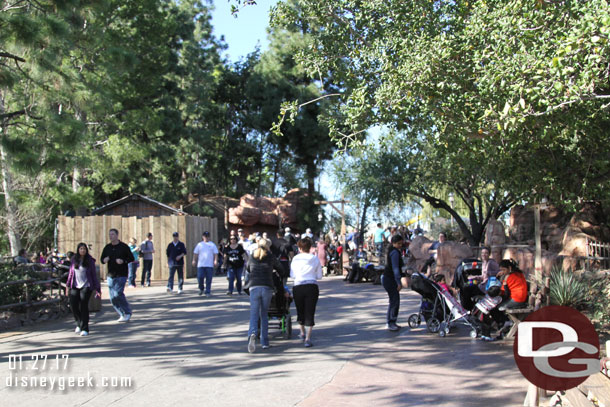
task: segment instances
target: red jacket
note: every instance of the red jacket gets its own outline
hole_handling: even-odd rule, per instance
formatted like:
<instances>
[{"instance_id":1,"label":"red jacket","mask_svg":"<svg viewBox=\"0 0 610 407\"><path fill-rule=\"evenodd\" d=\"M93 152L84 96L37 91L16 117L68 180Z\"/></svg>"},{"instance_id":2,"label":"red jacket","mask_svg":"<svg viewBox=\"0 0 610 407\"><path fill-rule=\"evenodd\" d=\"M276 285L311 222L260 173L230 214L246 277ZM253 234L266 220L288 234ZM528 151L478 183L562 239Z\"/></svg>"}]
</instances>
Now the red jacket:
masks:
<instances>
[{"instance_id":1,"label":"red jacket","mask_svg":"<svg viewBox=\"0 0 610 407\"><path fill-rule=\"evenodd\" d=\"M508 291L512 300L523 303L527 301L528 296L527 287L527 282L523 273L519 272L512 272L506 279L502 288L503 293L504 292Z\"/></svg>"}]
</instances>

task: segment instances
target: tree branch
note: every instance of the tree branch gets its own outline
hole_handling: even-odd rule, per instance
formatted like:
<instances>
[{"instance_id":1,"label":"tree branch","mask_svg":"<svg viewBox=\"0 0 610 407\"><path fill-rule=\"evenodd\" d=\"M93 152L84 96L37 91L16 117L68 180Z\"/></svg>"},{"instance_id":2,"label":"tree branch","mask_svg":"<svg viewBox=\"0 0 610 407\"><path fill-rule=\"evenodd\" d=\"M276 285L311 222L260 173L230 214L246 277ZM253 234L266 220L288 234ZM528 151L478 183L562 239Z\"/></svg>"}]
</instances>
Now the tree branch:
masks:
<instances>
[{"instance_id":1,"label":"tree branch","mask_svg":"<svg viewBox=\"0 0 610 407\"><path fill-rule=\"evenodd\" d=\"M5 119L9 119L13 117L18 116L24 115L26 114L26 110L24 108L23 110L11 112L11 113L0 114L0 119L4 120Z\"/></svg>"},{"instance_id":2,"label":"tree branch","mask_svg":"<svg viewBox=\"0 0 610 407\"><path fill-rule=\"evenodd\" d=\"M16 55L5 52L0 52L0 57L8 58L12 59L16 61L22 62L26 62L26 60Z\"/></svg>"}]
</instances>

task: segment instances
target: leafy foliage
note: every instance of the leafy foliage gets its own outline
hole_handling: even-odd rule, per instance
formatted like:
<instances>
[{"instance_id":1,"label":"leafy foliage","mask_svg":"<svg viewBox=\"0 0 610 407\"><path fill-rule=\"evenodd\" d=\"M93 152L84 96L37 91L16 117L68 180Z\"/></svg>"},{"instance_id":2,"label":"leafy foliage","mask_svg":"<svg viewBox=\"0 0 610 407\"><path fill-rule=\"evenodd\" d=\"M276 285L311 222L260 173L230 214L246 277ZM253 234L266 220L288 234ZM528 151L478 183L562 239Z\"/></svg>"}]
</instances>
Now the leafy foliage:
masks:
<instances>
[{"instance_id":1,"label":"leafy foliage","mask_svg":"<svg viewBox=\"0 0 610 407\"><path fill-rule=\"evenodd\" d=\"M558 305L572 307L576 309L583 309L587 302L587 298L589 287L586 281L580 277L571 270L564 270L560 268L554 268L551 272L550 279L550 297L552 305Z\"/></svg>"},{"instance_id":2,"label":"leafy foliage","mask_svg":"<svg viewBox=\"0 0 610 407\"><path fill-rule=\"evenodd\" d=\"M278 27L299 26L310 38L310 46L296 56L311 76L332 83L340 94L329 98L335 105L336 116L329 122L332 134L339 140L357 144L370 125L383 124L393 129L408 151L419 140L420 161L430 161L432 165L417 168L418 180L439 179L438 185L451 187L461 179L462 189L479 191L478 196L466 196L465 202L487 195L485 188L496 192L496 200L510 190L513 198L524 197L535 199L550 197L558 202L570 203L591 199L609 199L607 184L610 171L607 164L610 146L605 141L609 120L610 9L606 0L581 2L567 1L480 0L476 1L413 1L406 7L399 0L386 2L343 0L330 3L310 0L280 2L274 11L273 22Z\"/></svg>"}]
</instances>

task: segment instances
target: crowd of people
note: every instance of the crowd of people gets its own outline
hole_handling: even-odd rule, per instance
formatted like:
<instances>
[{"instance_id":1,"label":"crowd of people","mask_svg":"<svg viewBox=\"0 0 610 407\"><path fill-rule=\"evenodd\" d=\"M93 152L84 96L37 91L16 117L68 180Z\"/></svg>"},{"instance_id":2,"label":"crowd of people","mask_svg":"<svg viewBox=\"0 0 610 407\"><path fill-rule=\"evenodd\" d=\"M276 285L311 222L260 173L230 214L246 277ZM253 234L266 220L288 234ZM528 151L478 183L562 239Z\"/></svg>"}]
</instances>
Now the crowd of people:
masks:
<instances>
[{"instance_id":1,"label":"crowd of people","mask_svg":"<svg viewBox=\"0 0 610 407\"><path fill-rule=\"evenodd\" d=\"M255 352L258 339L263 349L269 348L268 327L268 312L273 295L295 303L300 331L299 336L305 347L313 347L312 336L315 312L319 295L318 280L322 278L324 268L334 246L331 230L329 245L323 233L316 241L309 228L302 236L292 234L290 228L278 231L275 240L270 239L266 233L254 233L247 237L242 228L231 232L227 242L221 241L218 246L211 241L209 231L203 231L201 240L195 247L192 254L192 266L196 269L199 296L211 297L212 280L218 268L226 272L228 283L227 295L248 293L250 302L250 319L247 348L249 352ZM141 264L140 287L149 287L155 246L152 233L148 233L146 239L139 244L133 236L127 245L119 239L119 230L112 228L108 234L110 242L102 249L100 263L107 266L106 278L110 301L118 316L117 322L128 322L132 317L133 311L125 295L125 287L137 287L137 270ZM96 260L90 255L87 243L79 243L75 252L69 254L70 264L66 288L76 325L75 332L83 336L89 336L89 300L92 295L101 298L101 286L96 271ZM165 251L169 273L166 288L167 293L174 293L174 281L176 274L178 279L177 294L183 294L185 257L188 252L178 233L174 231L172 239ZM294 282L291 290L287 285L289 276Z\"/></svg>"},{"instance_id":2,"label":"crowd of people","mask_svg":"<svg viewBox=\"0 0 610 407\"><path fill-rule=\"evenodd\" d=\"M316 306L319 296L317 281L330 271L333 261L342 275L341 253L345 249L356 261L364 259L372 253L385 267L381 276L381 283L388 296L389 301L386 317L386 328L392 332L401 329L397 323L400 304L400 291L407 286L409 273L416 270L405 270L404 258L407 253L411 237L418 232L419 226L414 232L403 226L384 227L379 223L376 230L367 238L354 229L347 235L344 244L333 228L315 237L309 228L301 235L292 232L290 228L278 230L273 240L265 233L253 233L247 236L242 229L232 230L228 239L219 241L218 245L211 241L209 231L203 231L201 240L192 251L192 265L196 272L199 295L212 296L212 280L217 273L225 274L228 282L226 295L249 293L250 299L250 322L248 332L248 351L255 352L258 338L263 349L269 348L267 315L273 296L285 298L295 303L301 339L306 347L313 347L312 336ZM136 288L138 269L141 265L139 285L149 288L155 248L152 232L140 244L133 236L127 244L119 240L119 231L112 228L109 232L110 242L105 246L100 256L101 265L107 265L107 282L110 301L118 316L118 322L128 322L132 316L132 309L125 295L125 286ZM469 284L458 293L453 291L467 310L472 310L477 296L486 295L491 282L504 278L501 290L502 302L490 315L499 326L508 321L502 312L504 308L523 306L527 300L527 289L525 279L514 262L503 261L499 264L489 257L490 252L487 248L482 250L482 275L471 279ZM95 260L90 254L88 245L81 242L70 256L70 267L67 288L76 325L75 331L84 337L89 334L88 305L91 295L101 297L100 283L95 270ZM174 231L172 240L165 251L169 273L166 285L166 292L183 294L185 258L188 252L178 233ZM446 236L442 233L430 249L430 257L419 272L428 274L431 279L430 266L434 263L438 246L445 242ZM287 284L289 276L293 281L292 290ZM440 278L436 282L443 286L444 280ZM177 291L174 283L177 274Z\"/></svg>"}]
</instances>

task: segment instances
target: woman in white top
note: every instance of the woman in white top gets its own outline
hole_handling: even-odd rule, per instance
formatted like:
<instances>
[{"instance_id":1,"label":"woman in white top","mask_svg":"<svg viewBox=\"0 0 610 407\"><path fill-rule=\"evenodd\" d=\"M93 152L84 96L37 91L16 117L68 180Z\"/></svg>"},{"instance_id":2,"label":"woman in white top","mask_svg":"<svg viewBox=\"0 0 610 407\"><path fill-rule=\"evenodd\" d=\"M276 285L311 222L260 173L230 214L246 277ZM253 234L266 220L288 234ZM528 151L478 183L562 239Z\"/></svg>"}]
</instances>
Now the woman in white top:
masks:
<instances>
[{"instance_id":1,"label":"woman in white top","mask_svg":"<svg viewBox=\"0 0 610 407\"><path fill-rule=\"evenodd\" d=\"M311 339L312 330L314 325L314 316L317 303L319 296L319 289L316 281L323 277L322 267L317 255L309 253L312 246L312 240L306 237L298 241L299 253L292 259L290 275L294 280L293 295L295 304L297 311L297 321L300 325L300 333L299 338L303 340L305 347L309 347L313 346Z\"/></svg>"}]
</instances>

